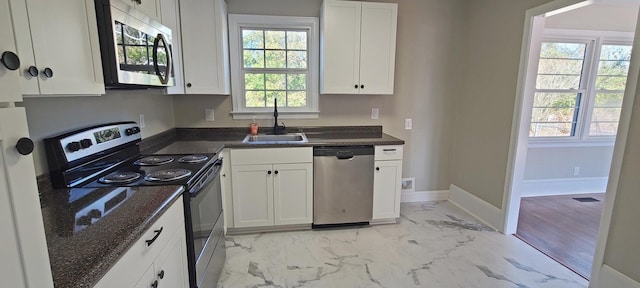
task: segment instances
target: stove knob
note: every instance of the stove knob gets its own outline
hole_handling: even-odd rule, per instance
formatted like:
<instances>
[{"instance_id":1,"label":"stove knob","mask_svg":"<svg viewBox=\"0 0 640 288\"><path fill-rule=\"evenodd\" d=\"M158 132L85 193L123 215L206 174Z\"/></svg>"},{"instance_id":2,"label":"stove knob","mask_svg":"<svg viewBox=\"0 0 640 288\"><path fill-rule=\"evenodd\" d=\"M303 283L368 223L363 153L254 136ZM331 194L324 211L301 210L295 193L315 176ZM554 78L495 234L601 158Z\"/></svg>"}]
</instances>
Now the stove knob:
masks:
<instances>
[{"instance_id":1,"label":"stove knob","mask_svg":"<svg viewBox=\"0 0 640 288\"><path fill-rule=\"evenodd\" d=\"M80 144L82 148L83 149L87 148L93 145L92 141L89 139L82 139L80 142Z\"/></svg>"},{"instance_id":2,"label":"stove knob","mask_svg":"<svg viewBox=\"0 0 640 288\"><path fill-rule=\"evenodd\" d=\"M125 131L125 135L128 136L133 135L134 133L134 132L133 128L127 128Z\"/></svg>"},{"instance_id":3,"label":"stove knob","mask_svg":"<svg viewBox=\"0 0 640 288\"><path fill-rule=\"evenodd\" d=\"M96 218L96 219L101 217L102 216L102 212L100 210L96 209L91 209L87 215L87 216L91 218Z\"/></svg>"},{"instance_id":4,"label":"stove knob","mask_svg":"<svg viewBox=\"0 0 640 288\"><path fill-rule=\"evenodd\" d=\"M73 152L80 150L82 147L80 143L80 142L75 141L67 144L66 148Z\"/></svg>"},{"instance_id":5,"label":"stove knob","mask_svg":"<svg viewBox=\"0 0 640 288\"><path fill-rule=\"evenodd\" d=\"M139 127L133 127L132 130L133 128L133 133L136 134L141 132L139 131L141 131Z\"/></svg>"},{"instance_id":6,"label":"stove knob","mask_svg":"<svg viewBox=\"0 0 640 288\"><path fill-rule=\"evenodd\" d=\"M82 225L86 226L92 224L91 217L87 216L82 216L76 220L76 224L78 225Z\"/></svg>"}]
</instances>

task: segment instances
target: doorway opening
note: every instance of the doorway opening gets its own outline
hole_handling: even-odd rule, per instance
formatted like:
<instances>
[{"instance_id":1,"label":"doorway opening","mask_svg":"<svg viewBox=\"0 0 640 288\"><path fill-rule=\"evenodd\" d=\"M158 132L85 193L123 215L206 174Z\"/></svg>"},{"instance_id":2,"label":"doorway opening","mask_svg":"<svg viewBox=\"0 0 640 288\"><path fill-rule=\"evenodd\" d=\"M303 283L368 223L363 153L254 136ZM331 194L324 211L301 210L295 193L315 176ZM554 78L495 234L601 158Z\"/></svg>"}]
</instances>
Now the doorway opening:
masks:
<instances>
[{"instance_id":1,"label":"doorway opening","mask_svg":"<svg viewBox=\"0 0 640 288\"><path fill-rule=\"evenodd\" d=\"M548 10L538 15L533 14L527 50L524 74L519 91L523 91L521 110L516 112L520 124L511 179L511 188L505 203L505 234L513 234L588 280L591 274L608 179L623 101L625 85L630 65L631 47L636 27L638 3L609 3L588 1L554 10Z\"/></svg>"}]
</instances>

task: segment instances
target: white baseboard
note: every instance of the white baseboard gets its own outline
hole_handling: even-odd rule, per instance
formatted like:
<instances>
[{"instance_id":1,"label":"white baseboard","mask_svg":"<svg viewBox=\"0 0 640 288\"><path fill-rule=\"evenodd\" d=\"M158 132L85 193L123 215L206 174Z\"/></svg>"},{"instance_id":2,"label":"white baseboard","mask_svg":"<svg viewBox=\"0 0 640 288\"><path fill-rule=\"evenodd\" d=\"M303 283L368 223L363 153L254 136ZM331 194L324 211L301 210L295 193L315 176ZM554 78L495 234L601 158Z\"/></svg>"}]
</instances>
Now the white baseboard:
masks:
<instances>
[{"instance_id":1,"label":"white baseboard","mask_svg":"<svg viewBox=\"0 0 640 288\"><path fill-rule=\"evenodd\" d=\"M634 280L614 269L607 265L603 265L600 271L598 278L597 283L590 285L591 288L628 288L640 288L640 283Z\"/></svg>"},{"instance_id":2,"label":"white baseboard","mask_svg":"<svg viewBox=\"0 0 640 288\"><path fill-rule=\"evenodd\" d=\"M432 201L449 200L449 190L435 190L433 191L427 191L409 192L401 193L401 202L415 202Z\"/></svg>"},{"instance_id":3,"label":"white baseboard","mask_svg":"<svg viewBox=\"0 0 640 288\"><path fill-rule=\"evenodd\" d=\"M565 178L557 179L523 180L521 186L521 197L547 196L554 195L582 194L595 193L605 193L607 184L608 177L590 177L588 178Z\"/></svg>"},{"instance_id":4,"label":"white baseboard","mask_svg":"<svg viewBox=\"0 0 640 288\"><path fill-rule=\"evenodd\" d=\"M500 231L499 227L502 227L502 213L500 209L477 197L455 185L451 184L450 186L449 201L456 205L482 222L494 229Z\"/></svg>"}]
</instances>

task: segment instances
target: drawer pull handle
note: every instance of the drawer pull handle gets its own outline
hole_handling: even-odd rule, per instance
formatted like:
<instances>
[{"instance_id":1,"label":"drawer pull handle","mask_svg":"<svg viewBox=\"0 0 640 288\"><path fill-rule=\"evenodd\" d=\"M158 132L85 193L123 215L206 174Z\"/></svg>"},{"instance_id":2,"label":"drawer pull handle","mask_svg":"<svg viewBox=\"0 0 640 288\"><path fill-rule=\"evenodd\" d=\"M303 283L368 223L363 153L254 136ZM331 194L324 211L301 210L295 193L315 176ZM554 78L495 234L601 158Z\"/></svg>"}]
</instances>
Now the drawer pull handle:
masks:
<instances>
[{"instance_id":1,"label":"drawer pull handle","mask_svg":"<svg viewBox=\"0 0 640 288\"><path fill-rule=\"evenodd\" d=\"M165 271L163 270L162 269L158 275L159 278L162 279L163 279L165 275Z\"/></svg>"},{"instance_id":2,"label":"drawer pull handle","mask_svg":"<svg viewBox=\"0 0 640 288\"><path fill-rule=\"evenodd\" d=\"M398 149L383 149L384 152L394 152Z\"/></svg>"},{"instance_id":3,"label":"drawer pull handle","mask_svg":"<svg viewBox=\"0 0 640 288\"><path fill-rule=\"evenodd\" d=\"M152 288L157 288L158 286L158 282L156 279L151 285Z\"/></svg>"},{"instance_id":4,"label":"drawer pull handle","mask_svg":"<svg viewBox=\"0 0 640 288\"><path fill-rule=\"evenodd\" d=\"M150 246L152 243L156 241L156 240L160 235L163 230L163 227L162 227L158 230L154 230L155 235L154 236L152 239L148 240L146 240L147 246Z\"/></svg>"}]
</instances>

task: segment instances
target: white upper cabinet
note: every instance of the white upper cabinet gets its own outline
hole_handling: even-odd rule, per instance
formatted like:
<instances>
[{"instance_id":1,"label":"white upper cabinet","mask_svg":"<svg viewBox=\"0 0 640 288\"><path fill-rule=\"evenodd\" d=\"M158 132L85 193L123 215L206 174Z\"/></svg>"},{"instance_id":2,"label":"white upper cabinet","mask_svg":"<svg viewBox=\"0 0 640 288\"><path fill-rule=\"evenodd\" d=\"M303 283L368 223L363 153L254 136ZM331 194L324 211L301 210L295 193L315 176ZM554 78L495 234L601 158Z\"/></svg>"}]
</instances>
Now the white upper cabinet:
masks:
<instances>
[{"instance_id":1,"label":"white upper cabinet","mask_svg":"<svg viewBox=\"0 0 640 288\"><path fill-rule=\"evenodd\" d=\"M134 6L137 10L150 17L159 20L162 18L161 9L161 4L162 0L123 0L126 2Z\"/></svg>"},{"instance_id":2,"label":"white upper cabinet","mask_svg":"<svg viewBox=\"0 0 640 288\"><path fill-rule=\"evenodd\" d=\"M93 0L74 0L60 1L38 0L10 0L10 4L17 50L21 60L19 71L21 78L20 84L23 95L89 95L104 94L104 82L103 78L94 2Z\"/></svg>"},{"instance_id":3,"label":"white upper cabinet","mask_svg":"<svg viewBox=\"0 0 640 288\"><path fill-rule=\"evenodd\" d=\"M320 94L393 94L394 82L397 18L397 4L391 3L379 3L348 1L325 0L322 7L321 22L321 75Z\"/></svg>"},{"instance_id":4,"label":"white upper cabinet","mask_svg":"<svg viewBox=\"0 0 640 288\"><path fill-rule=\"evenodd\" d=\"M226 95L230 94L229 54L226 1L222 0L190 0L180 2L181 28L183 63L185 90L186 94L207 94Z\"/></svg>"},{"instance_id":5,"label":"white upper cabinet","mask_svg":"<svg viewBox=\"0 0 640 288\"><path fill-rule=\"evenodd\" d=\"M185 90L183 76L182 50L181 39L179 4L179 0L160 0L162 24L166 26L172 30L172 44L171 48L174 73L174 86L167 87L167 94L184 94Z\"/></svg>"},{"instance_id":6,"label":"white upper cabinet","mask_svg":"<svg viewBox=\"0 0 640 288\"><path fill-rule=\"evenodd\" d=\"M0 93L0 102L17 102L22 101L22 97L20 91L18 83L20 66L19 63L20 60L14 42L9 40L10 41L0 41L0 56L2 60L0 64L0 87L2 87L2 91ZM9 0L0 0L0 39L14 39L9 4Z\"/></svg>"}]
</instances>

